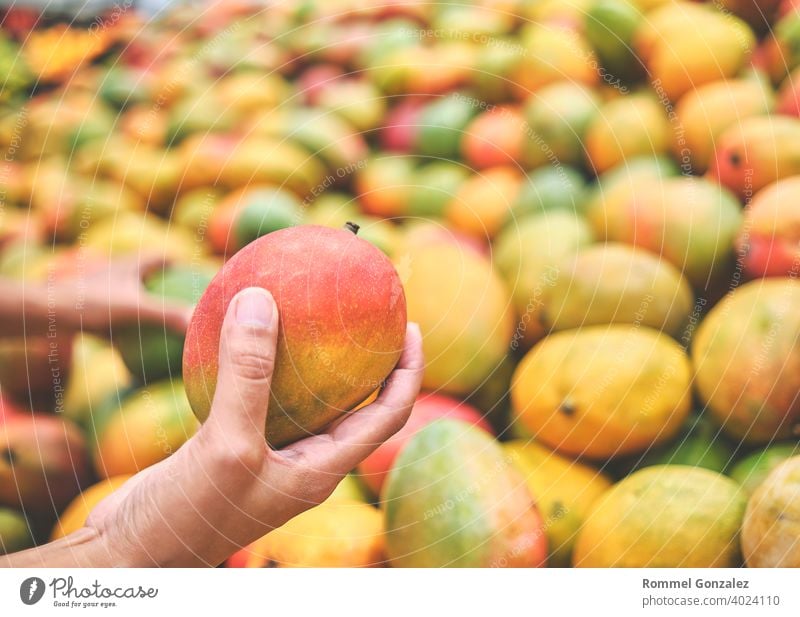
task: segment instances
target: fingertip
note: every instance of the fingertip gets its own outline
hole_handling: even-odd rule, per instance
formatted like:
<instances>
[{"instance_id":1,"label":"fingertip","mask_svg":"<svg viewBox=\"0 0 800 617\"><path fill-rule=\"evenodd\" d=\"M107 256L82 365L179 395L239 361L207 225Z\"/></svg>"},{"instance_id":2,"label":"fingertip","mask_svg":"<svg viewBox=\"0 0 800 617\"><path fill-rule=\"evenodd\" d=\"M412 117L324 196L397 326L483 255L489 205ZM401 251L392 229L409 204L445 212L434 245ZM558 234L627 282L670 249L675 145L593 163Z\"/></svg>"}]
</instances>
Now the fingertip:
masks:
<instances>
[{"instance_id":1,"label":"fingertip","mask_svg":"<svg viewBox=\"0 0 800 617\"><path fill-rule=\"evenodd\" d=\"M268 290L258 287L249 287L239 291L234 297L229 307L228 312L238 325L255 327L268 328L274 325L277 318L277 307L272 295Z\"/></svg>"}]
</instances>

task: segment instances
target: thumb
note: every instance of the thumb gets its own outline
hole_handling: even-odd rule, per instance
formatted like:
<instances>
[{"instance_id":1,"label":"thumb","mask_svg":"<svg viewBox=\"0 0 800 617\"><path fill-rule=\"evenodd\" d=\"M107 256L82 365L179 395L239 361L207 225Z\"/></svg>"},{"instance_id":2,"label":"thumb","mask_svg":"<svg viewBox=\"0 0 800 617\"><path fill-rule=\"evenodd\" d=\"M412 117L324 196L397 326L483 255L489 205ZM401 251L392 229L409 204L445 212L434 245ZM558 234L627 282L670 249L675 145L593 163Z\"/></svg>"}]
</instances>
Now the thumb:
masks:
<instances>
[{"instance_id":1,"label":"thumb","mask_svg":"<svg viewBox=\"0 0 800 617\"><path fill-rule=\"evenodd\" d=\"M222 327L220 340L218 377L211 409L210 419L226 432L251 437L257 435L259 440L263 441L270 397L270 385L275 363L279 319L277 307L270 293L260 288L248 288L239 292L230 303Z\"/></svg>"}]
</instances>

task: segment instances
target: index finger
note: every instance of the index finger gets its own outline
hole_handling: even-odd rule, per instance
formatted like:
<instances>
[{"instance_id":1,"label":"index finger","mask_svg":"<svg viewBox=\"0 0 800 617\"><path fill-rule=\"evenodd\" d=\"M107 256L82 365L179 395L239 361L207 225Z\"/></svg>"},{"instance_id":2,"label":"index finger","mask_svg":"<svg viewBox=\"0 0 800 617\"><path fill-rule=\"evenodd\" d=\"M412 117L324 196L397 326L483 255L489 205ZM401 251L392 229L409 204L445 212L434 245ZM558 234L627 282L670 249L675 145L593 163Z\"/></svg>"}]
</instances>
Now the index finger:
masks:
<instances>
[{"instance_id":1,"label":"index finger","mask_svg":"<svg viewBox=\"0 0 800 617\"><path fill-rule=\"evenodd\" d=\"M385 386L376 400L371 404L353 413L349 413L323 433L306 438L282 450L291 455L300 455L313 469L341 475L348 472L405 425L421 387L424 367L424 357L422 349L422 338L418 325L411 323L407 328L403 351L396 367L390 375Z\"/></svg>"}]
</instances>

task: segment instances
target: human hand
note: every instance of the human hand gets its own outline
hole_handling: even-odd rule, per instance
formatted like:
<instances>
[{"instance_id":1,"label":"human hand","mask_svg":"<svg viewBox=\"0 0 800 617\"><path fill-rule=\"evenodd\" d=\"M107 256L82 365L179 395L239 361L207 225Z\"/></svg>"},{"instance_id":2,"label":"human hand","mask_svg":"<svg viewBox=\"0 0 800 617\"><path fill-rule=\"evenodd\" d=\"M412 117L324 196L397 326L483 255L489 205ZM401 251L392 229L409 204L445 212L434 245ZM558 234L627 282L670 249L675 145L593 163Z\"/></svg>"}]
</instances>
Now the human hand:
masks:
<instances>
[{"instance_id":1,"label":"human hand","mask_svg":"<svg viewBox=\"0 0 800 617\"><path fill-rule=\"evenodd\" d=\"M137 325L150 325L169 329L181 334L186 332L193 308L185 304L162 299L147 292L142 282L149 276L167 265L163 257L146 255L128 257L111 261L106 265L91 269L82 276L58 282L55 292L56 306L60 311L61 322L66 324L69 329L87 331L107 337L118 327Z\"/></svg>"},{"instance_id":2,"label":"human hand","mask_svg":"<svg viewBox=\"0 0 800 617\"><path fill-rule=\"evenodd\" d=\"M344 475L405 424L421 385L423 365L420 331L416 325L408 325L402 357L376 401L355 413L346 415L321 434L306 438L280 450L272 450L265 441L264 431L277 343L279 317L272 297L262 289L246 289L233 299L223 324L220 346L219 376L210 416L194 437L168 459L139 473L93 511L87 523L102 543L107 566L216 566L231 554L328 497Z\"/></svg>"}]
</instances>

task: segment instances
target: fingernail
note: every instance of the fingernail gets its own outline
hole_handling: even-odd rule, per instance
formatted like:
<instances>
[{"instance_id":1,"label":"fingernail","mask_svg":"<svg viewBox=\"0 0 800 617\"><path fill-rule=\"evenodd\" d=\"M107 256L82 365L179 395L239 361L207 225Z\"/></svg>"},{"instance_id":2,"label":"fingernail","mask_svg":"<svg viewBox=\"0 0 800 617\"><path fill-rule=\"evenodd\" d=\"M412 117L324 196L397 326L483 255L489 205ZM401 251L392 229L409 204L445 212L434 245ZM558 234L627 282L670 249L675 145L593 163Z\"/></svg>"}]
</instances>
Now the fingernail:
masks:
<instances>
[{"instance_id":1,"label":"fingernail","mask_svg":"<svg viewBox=\"0 0 800 617\"><path fill-rule=\"evenodd\" d=\"M235 315L237 322L242 325L249 325L265 327L271 324L273 317L273 303L265 290L256 288L249 288L239 293L236 300Z\"/></svg>"}]
</instances>

